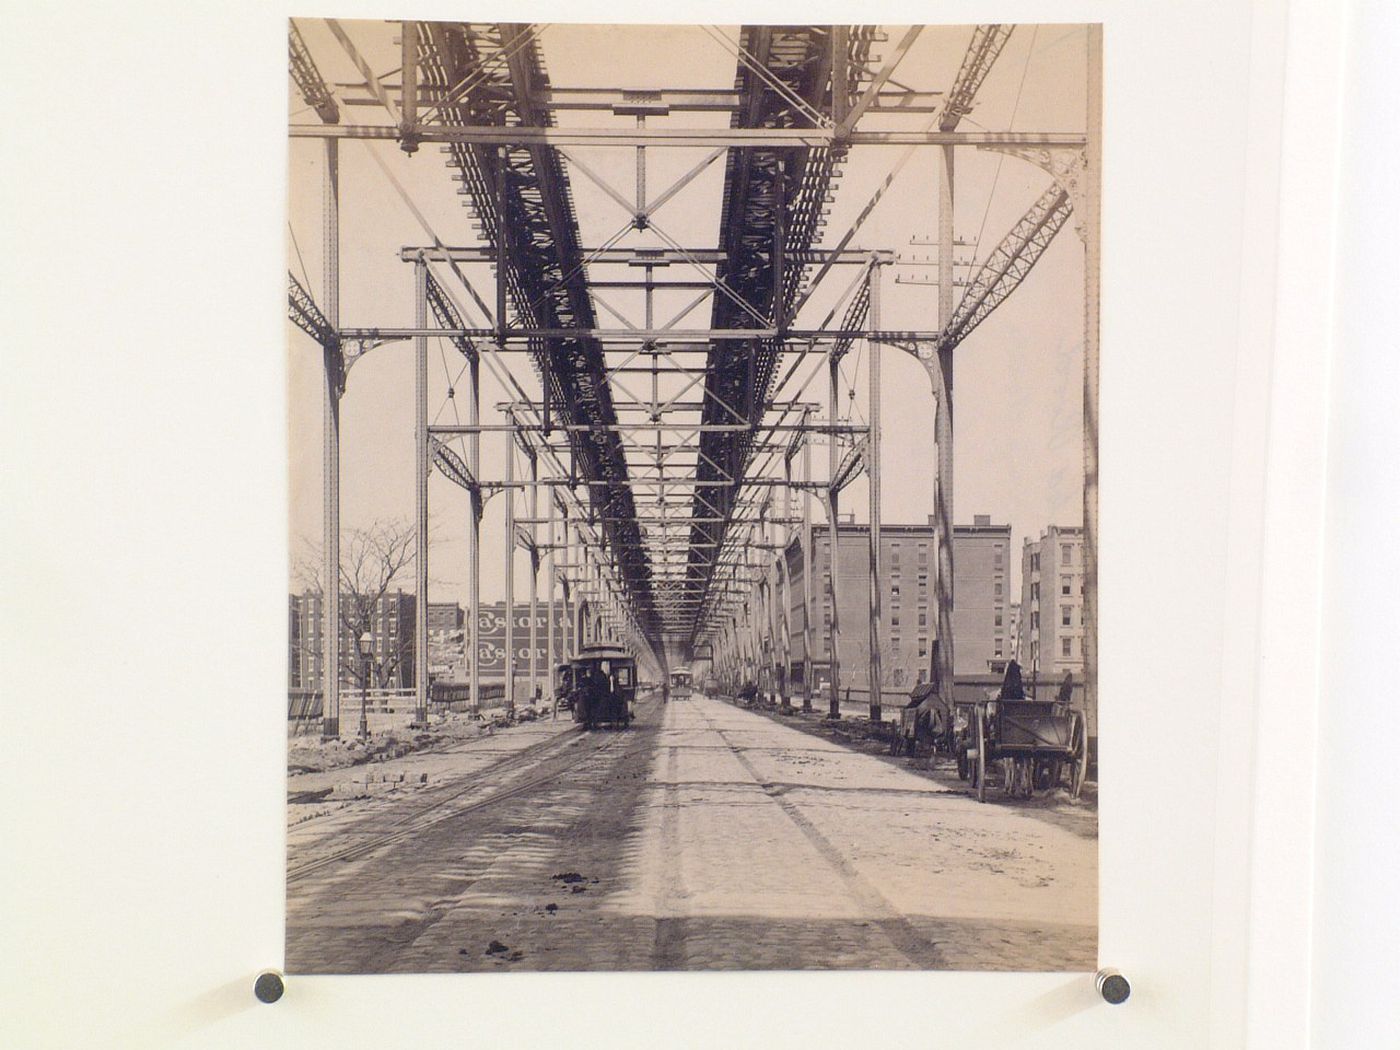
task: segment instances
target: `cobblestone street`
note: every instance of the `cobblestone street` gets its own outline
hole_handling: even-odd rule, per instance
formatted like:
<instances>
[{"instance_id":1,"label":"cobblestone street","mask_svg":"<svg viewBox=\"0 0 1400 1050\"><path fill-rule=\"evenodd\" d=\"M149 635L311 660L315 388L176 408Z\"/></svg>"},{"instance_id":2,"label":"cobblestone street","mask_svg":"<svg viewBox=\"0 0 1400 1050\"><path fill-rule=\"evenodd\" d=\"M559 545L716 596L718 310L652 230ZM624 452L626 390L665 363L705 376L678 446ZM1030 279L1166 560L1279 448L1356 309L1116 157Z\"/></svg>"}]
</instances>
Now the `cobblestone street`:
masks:
<instances>
[{"instance_id":1,"label":"cobblestone street","mask_svg":"<svg viewBox=\"0 0 1400 1050\"><path fill-rule=\"evenodd\" d=\"M1096 846L1092 814L1065 815L1003 802L980 805L960 790L910 771L894 760L859 753L717 700L697 696L684 702L639 704L639 719L629 731L583 733L567 720L531 722L433 757L436 780L422 789L363 799L295 824L290 833L287 968L294 973L613 969L1091 969L1095 966Z\"/></svg>"}]
</instances>

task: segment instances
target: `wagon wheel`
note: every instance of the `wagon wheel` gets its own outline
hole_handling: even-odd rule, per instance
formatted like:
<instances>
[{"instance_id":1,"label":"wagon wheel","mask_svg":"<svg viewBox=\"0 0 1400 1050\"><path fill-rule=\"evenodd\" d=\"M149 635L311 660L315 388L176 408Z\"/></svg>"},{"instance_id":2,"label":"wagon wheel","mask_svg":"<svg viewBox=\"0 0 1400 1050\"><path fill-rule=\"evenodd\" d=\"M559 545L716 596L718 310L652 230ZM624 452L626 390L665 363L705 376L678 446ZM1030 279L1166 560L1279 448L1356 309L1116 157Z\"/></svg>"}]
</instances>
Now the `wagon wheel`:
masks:
<instances>
[{"instance_id":1,"label":"wagon wheel","mask_svg":"<svg viewBox=\"0 0 1400 1050\"><path fill-rule=\"evenodd\" d=\"M978 801L986 802L986 777L987 755L985 723L985 715L983 710L980 706L975 709L975 739L977 747L976 765L972 772Z\"/></svg>"},{"instance_id":2,"label":"wagon wheel","mask_svg":"<svg viewBox=\"0 0 1400 1050\"><path fill-rule=\"evenodd\" d=\"M1081 712L1074 712L1071 734L1072 746L1071 750L1072 756L1070 771L1070 789L1072 797L1079 798L1087 775L1088 756L1087 725L1085 717Z\"/></svg>"}]
</instances>

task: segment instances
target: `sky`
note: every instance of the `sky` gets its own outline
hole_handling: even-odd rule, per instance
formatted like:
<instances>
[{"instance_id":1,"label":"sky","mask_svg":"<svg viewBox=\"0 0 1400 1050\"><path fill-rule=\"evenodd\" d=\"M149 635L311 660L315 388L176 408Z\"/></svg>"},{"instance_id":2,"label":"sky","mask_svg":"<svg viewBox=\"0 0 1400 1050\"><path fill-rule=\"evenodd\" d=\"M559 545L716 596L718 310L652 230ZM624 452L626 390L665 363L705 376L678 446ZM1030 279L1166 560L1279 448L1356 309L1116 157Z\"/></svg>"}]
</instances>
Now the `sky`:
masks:
<instances>
[{"instance_id":1,"label":"sky","mask_svg":"<svg viewBox=\"0 0 1400 1050\"><path fill-rule=\"evenodd\" d=\"M1013 528L1013 549L1049 525L1079 525L1082 514L1083 247L1070 221L1020 287L955 352L954 517L959 525L982 513ZM348 328L413 324L413 268L399 260L399 248L429 239L371 155L376 152L444 243L479 244L444 157L431 143L410 158L391 143L341 143L341 325ZM407 342L376 348L353 366L341 407L341 502L345 530L390 518L411 519L414 511L413 346ZM732 88L736 59L701 27L550 25L540 41L554 86ZM1083 131L1087 31L1079 25L1016 26L962 130ZM882 328L935 329L937 294L934 269L918 262L933 255L937 224L935 152L920 149L853 240L852 247L894 250L899 258L881 280ZM933 399L924 366L899 350L882 350L882 517L885 523L924 522L933 504ZM983 260L1051 181L1047 173L1018 158L966 147L956 154L954 233L975 244L958 250L958 259ZM288 325L291 539L294 561L321 535L321 351L304 333ZM290 140L288 266L320 300L323 286L321 211L323 148L319 140ZM430 599L466 601L466 494L436 472L431 480ZM722 159L655 214L667 234L687 247L715 245L723 176ZM972 33L965 27L925 27L893 78L912 88L943 91L951 84ZM838 240L895 163L902 146L851 149L821 245ZM584 246L600 245L627 220L621 208L566 160ZM504 581L504 495L489 501L483 522L482 600L499 599ZM451 423L456 403L446 399L447 387L462 388L460 356L439 339L430 344L430 418ZM298 20L305 39L326 80L347 83L361 79L322 21ZM396 23L346 22L345 28L377 73L397 69ZM630 196L635 162L633 150L592 146L568 151ZM694 164L705 149L649 149L647 182L653 195ZM858 343L844 363L844 398L866 419L868 350ZM816 327L850 278L837 269L803 311L797 326ZM483 365L482 421L498 423L503 390ZM869 114L861 129L921 128L929 116ZM483 477L500 477L504 439L493 435L482 440ZM726 126L724 113L651 118L651 126ZM841 507L868 521L864 477L843 490ZM563 126L605 126L624 119L594 112L559 114ZM640 324L640 294L612 292L608 303ZM370 107L342 107L342 122L379 123L385 118ZM532 395L540 386L522 356L511 355L512 372ZM288 88L293 123L315 122L298 94ZM527 558L516 554L516 595L528 594ZM888 55L906 28L891 26L873 55ZM487 267L468 268L468 277L492 300ZM669 317L686 296L658 296L657 316ZM825 402L824 368L801 396ZM778 398L790 397L816 364L812 359ZM688 317L689 328L709 324L709 303ZM658 243L635 233L625 244ZM680 387L662 379L662 397ZM717 27L733 41L736 27Z\"/></svg>"}]
</instances>

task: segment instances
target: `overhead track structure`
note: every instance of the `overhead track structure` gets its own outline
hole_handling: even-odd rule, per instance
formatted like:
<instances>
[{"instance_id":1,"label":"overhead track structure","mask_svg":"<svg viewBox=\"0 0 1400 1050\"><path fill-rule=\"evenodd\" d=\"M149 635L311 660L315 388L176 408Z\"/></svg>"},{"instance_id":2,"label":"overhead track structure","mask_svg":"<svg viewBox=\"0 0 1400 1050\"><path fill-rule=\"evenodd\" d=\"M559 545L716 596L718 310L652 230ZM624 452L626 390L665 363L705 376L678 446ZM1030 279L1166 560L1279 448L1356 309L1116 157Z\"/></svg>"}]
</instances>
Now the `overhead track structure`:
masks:
<instances>
[{"instance_id":1,"label":"overhead track structure","mask_svg":"<svg viewBox=\"0 0 1400 1050\"><path fill-rule=\"evenodd\" d=\"M713 341L707 361L703 421L713 425L737 416L755 425L763 418L776 375L786 319L802 288L800 264L791 263L813 247L825 224L827 200L847 151L840 146L729 150L721 207L718 276L737 292L740 302L729 296L715 296L711 325L718 330L753 326L754 317L767 318L777 337ZM858 27L836 34L811 26L745 26L740 30L735 90L740 101L730 120L735 129L779 129L806 126L847 113L869 56L874 27ZM692 594L687 618L670 624L687 646L702 641L696 634L716 564L699 554L701 543L722 547L752 452L753 431L702 433L697 477L704 482L727 474L736 483L703 496L697 491L692 511L691 556L684 585Z\"/></svg>"},{"instance_id":2,"label":"overhead track structure","mask_svg":"<svg viewBox=\"0 0 1400 1050\"><path fill-rule=\"evenodd\" d=\"M631 89L553 85L545 68L538 24L400 22L399 53L386 63L384 38L362 53L354 40L369 30L326 21L333 41L321 59L358 72L362 81L327 84L295 24L289 39L290 79L319 124L293 120L291 137L324 139L326 290L321 302L289 273L290 318L324 349L328 388L325 486L328 565L338 524L338 407L349 363L380 342L413 340L418 368L419 544L426 549L427 473L432 466L472 496L469 579L476 608L481 505L497 493L521 494L530 511L506 510L507 564L523 546L536 574L543 555L572 605L574 642L612 634L649 651L656 665L713 651L716 666L753 676L761 663L784 692L792 668L788 550L795 541L812 557L811 508L823 506L835 532L839 492L863 472L871 478L871 669L878 678L879 353L890 346L918 356L932 379L938 452L935 485L937 681L952 682L952 352L1015 291L1072 215L1086 244L1086 303L1097 303L1097 90L1092 82L1086 131L962 128L1013 27L976 25L946 92L907 87L897 68L919 41L921 27L797 26L691 27L733 58L733 86ZM379 155L374 158L429 236L399 253L415 269L417 309L413 326L352 328L339 325L339 142L396 142L407 154L437 142L480 235L441 240ZM854 238L912 155L937 161L939 233L937 323L926 330L881 329L879 275L895 254L852 247ZM970 146L1009 153L1047 170L1054 181L965 281L953 274L953 154ZM826 238L825 224L849 150L874 145L907 147L847 230ZM670 237L667 203L723 158L717 240L697 245ZM427 421L427 346L446 339L470 369L466 421ZM569 179L589 182L629 216L620 233L585 247ZM870 423L858 425L842 401L841 359L859 342L870 352ZM646 154L665 147L705 148L710 152L670 187L648 195ZM636 149L636 189L614 185L585 146ZM815 328L805 307L837 266L855 278ZM838 714L837 573L825 593L832 714ZM504 421L480 421L478 365L490 369L510 400L496 406ZM812 580L804 573L803 684L809 701L814 651ZM481 440L488 433L505 436L505 469L481 468ZM494 304L472 287L462 266L495 267ZM529 394L510 365L527 356L543 393ZM1095 307L1086 306L1086 375L1097 353ZM560 111L607 114L589 126L557 126ZM806 389L824 368L829 382L825 410ZM812 444L828 443L828 470L813 477ZM375 108L377 123L344 123L349 107ZM729 113L729 120L685 126L685 113ZM426 681L426 620L414 664ZM1098 78L1097 37L1090 31L1089 79ZM426 550L417 581L426 611ZM893 114L924 114L900 127ZM530 473L514 473L518 454Z\"/></svg>"},{"instance_id":3,"label":"overhead track structure","mask_svg":"<svg viewBox=\"0 0 1400 1050\"><path fill-rule=\"evenodd\" d=\"M516 319L527 328L597 329L568 177L555 151L542 146L500 146L458 142L444 147L466 188L485 240L498 255L497 327L505 328L507 305L513 305ZM658 644L660 625L651 588L650 568L637 544L639 537L627 464L620 440L602 343L596 337L583 336L530 340L530 350L550 405L558 406L569 425L570 447L586 475L607 485L589 487L590 498L616 562L631 607L644 634ZM417 25L419 79L436 99L439 120L448 127L551 127L552 111L539 100L549 93L549 82L533 27L527 25L423 22Z\"/></svg>"}]
</instances>

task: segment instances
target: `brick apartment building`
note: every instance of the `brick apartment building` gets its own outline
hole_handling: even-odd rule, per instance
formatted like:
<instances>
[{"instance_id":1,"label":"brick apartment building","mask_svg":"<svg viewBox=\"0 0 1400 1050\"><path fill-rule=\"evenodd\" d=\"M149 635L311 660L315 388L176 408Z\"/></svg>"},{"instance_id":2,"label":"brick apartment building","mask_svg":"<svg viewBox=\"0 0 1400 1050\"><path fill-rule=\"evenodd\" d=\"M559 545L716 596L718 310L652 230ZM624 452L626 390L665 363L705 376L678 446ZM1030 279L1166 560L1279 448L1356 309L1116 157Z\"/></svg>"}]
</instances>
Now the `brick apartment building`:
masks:
<instances>
[{"instance_id":1,"label":"brick apartment building","mask_svg":"<svg viewBox=\"0 0 1400 1050\"><path fill-rule=\"evenodd\" d=\"M919 525L887 524L881 526L882 606L881 665L885 687L904 690L928 679L937 616L932 579L936 566L934 531L931 521ZM1005 657L1012 651L1011 608L1010 525L993 525L987 515L976 515L972 525L954 527L955 611L955 672L988 673L990 661ZM839 525L837 550L840 627L839 652L843 681L857 688L868 688L869 682L869 525L849 523ZM830 620L831 539L828 525L813 526L813 665L818 681L826 681L828 661L826 638ZM785 550L792 598L789 614L792 660L791 681L801 683L804 613L803 595L805 562L800 542L796 541Z\"/></svg>"}]
</instances>

